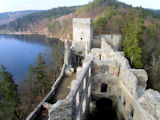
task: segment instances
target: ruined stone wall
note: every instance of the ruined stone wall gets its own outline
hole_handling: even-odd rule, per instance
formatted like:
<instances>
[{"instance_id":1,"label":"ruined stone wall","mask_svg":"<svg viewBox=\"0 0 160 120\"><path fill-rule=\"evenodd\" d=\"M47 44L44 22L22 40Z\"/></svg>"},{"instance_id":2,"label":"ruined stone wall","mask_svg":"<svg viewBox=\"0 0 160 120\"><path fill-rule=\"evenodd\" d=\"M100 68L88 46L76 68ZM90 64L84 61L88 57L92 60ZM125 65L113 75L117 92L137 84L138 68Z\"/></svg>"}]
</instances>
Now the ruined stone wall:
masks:
<instances>
[{"instance_id":1,"label":"ruined stone wall","mask_svg":"<svg viewBox=\"0 0 160 120\"><path fill-rule=\"evenodd\" d=\"M45 97L39 104L31 113L26 119L27 120L35 120L36 118L39 114L44 106L44 104L50 105L50 103L48 103L49 99L55 95L56 90L61 82L63 78L66 67L66 64L63 64L63 66L61 72L59 76L53 85L50 91L49 92Z\"/></svg>"},{"instance_id":2,"label":"ruined stone wall","mask_svg":"<svg viewBox=\"0 0 160 120\"><path fill-rule=\"evenodd\" d=\"M77 76L76 80L73 81L71 86L71 90L69 94L66 98L67 99L56 101L58 102L54 104L50 107L49 112L49 120L84 120L85 117L87 113L89 108L89 104L91 99L91 85L92 81L91 76L91 68L92 60L87 59L87 60L84 61L83 66L84 67L79 67L77 70Z\"/></svg>"},{"instance_id":3,"label":"ruined stone wall","mask_svg":"<svg viewBox=\"0 0 160 120\"><path fill-rule=\"evenodd\" d=\"M101 49L92 49L91 52L93 54L94 58L93 62L92 71L93 77L92 75L93 84L92 89L93 97L96 99L104 97L108 98L112 100L114 104L114 107L116 107L118 117L121 119L124 117L125 120L159 120L160 118L159 113L160 115L160 93L157 92L153 90L146 90L146 88L147 84L146 84L148 77L146 71L142 69L131 69L131 68L128 61L124 56L123 52L120 52L116 51L120 46L119 42L121 41L120 36L118 40L116 36L105 35L107 36L102 36L101 46ZM107 84L107 89L106 91L102 91L102 87ZM115 42L113 39L115 37L118 44L115 44ZM111 37L114 43L111 43ZM113 45L116 49L111 48Z\"/></svg>"},{"instance_id":4,"label":"ruined stone wall","mask_svg":"<svg viewBox=\"0 0 160 120\"><path fill-rule=\"evenodd\" d=\"M116 50L116 51L120 49L121 45L121 40L122 36L118 34L116 35L102 35L102 37L112 48L112 49Z\"/></svg>"},{"instance_id":5,"label":"ruined stone wall","mask_svg":"<svg viewBox=\"0 0 160 120\"><path fill-rule=\"evenodd\" d=\"M148 77L146 71L142 69L131 69L128 60L124 56L123 52L119 52L113 49L107 42L109 37L107 38L102 35L101 48L93 48L90 54L88 54L83 62L83 67L77 68L77 77L72 84L71 90L69 94L65 100L61 100L54 104L49 111L50 120L66 119L67 120L82 120L85 118L86 114L89 109L89 105L91 98L95 100L102 98L110 98L113 102L113 107L115 107L117 115L120 120L124 119L127 120L160 120L160 93L150 89L146 90L146 84ZM120 44L116 44L115 48L120 48ZM118 41L117 43L122 40L120 36Z\"/></svg>"}]
</instances>

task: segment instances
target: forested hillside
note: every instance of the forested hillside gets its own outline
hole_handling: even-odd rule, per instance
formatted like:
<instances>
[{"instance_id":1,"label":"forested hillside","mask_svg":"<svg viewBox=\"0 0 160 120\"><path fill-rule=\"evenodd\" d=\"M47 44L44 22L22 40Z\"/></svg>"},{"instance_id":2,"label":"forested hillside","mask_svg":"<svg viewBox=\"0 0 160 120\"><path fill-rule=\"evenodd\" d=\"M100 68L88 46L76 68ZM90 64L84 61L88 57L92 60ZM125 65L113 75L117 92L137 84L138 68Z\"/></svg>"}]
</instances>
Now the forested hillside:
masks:
<instances>
[{"instance_id":1,"label":"forested hillside","mask_svg":"<svg viewBox=\"0 0 160 120\"><path fill-rule=\"evenodd\" d=\"M42 10L24 10L26 11L22 11L10 12L0 13L0 26L2 24L6 24L17 19L18 18L25 16L29 14L36 13L36 12L40 12Z\"/></svg>"},{"instance_id":2,"label":"forested hillside","mask_svg":"<svg viewBox=\"0 0 160 120\"><path fill-rule=\"evenodd\" d=\"M47 32L42 29L46 29L44 28L48 27L49 22L55 19L64 15L66 15L74 12L75 11L75 7L58 7L60 8L56 8L49 10L47 10L31 14L28 15L21 18L19 18L14 21L13 21L6 25L1 25L0 27L1 33L6 32L4 33L13 32L29 32L27 31L34 33L36 33L45 32L43 33Z\"/></svg>"}]
</instances>

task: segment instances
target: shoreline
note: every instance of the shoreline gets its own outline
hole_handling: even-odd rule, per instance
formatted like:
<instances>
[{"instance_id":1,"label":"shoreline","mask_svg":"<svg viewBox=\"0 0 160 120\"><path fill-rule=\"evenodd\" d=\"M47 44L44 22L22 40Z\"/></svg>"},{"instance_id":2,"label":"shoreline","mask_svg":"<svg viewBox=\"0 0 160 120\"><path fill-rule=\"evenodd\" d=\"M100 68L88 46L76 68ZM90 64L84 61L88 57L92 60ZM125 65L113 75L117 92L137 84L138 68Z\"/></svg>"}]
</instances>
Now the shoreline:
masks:
<instances>
[{"instance_id":1,"label":"shoreline","mask_svg":"<svg viewBox=\"0 0 160 120\"><path fill-rule=\"evenodd\" d=\"M32 35L33 35L34 38L34 35L39 35L39 37L37 38L41 37L44 38L44 39L42 39L44 42L45 40L46 39L50 37L45 36L47 35L42 34L38 34L34 33L34 34L30 34L26 33L28 34L24 33L0 33L0 35L4 36L2 35L6 36L4 35L8 36L6 35L10 36L14 35L12 36L16 35L19 36L17 35L22 36L23 39L23 34L25 38L25 35L32 38ZM15 77L17 75L12 71L10 71L11 73L14 77L14 78L13 78L15 83L19 86L22 85L23 82L27 79L28 75L27 76L28 72L28 68L27 70L27 74L23 77L25 78L20 79L22 78L19 79L19 77ZM55 41L54 43L54 37L52 37L53 39L48 39L49 43L53 43L54 45ZM64 41L60 39L57 37L56 39L55 37L56 41L58 41L63 44L64 42ZM36 40L38 41L39 40L40 42L42 41L39 39L38 39ZM8 65L4 65L7 67L8 69Z\"/></svg>"},{"instance_id":2,"label":"shoreline","mask_svg":"<svg viewBox=\"0 0 160 120\"><path fill-rule=\"evenodd\" d=\"M54 38L58 39L63 42L64 42L65 39L61 37L54 36L43 33L39 33L27 32L10 32L8 33L0 33L0 35L43 35L48 38Z\"/></svg>"}]
</instances>

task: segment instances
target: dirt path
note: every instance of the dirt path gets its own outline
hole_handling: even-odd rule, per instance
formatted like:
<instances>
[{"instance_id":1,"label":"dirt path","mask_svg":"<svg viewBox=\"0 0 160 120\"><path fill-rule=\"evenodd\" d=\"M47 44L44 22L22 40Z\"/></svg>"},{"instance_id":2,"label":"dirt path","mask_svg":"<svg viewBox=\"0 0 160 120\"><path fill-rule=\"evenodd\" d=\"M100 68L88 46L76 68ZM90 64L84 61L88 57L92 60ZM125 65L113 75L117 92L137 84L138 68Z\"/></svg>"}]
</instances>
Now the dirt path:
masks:
<instances>
[{"instance_id":1,"label":"dirt path","mask_svg":"<svg viewBox=\"0 0 160 120\"><path fill-rule=\"evenodd\" d=\"M53 101L56 102L58 100L62 100L66 98L70 91L71 82L76 79L76 74L72 74L74 75L68 77L66 76L65 75L62 81L56 91Z\"/></svg>"},{"instance_id":2,"label":"dirt path","mask_svg":"<svg viewBox=\"0 0 160 120\"><path fill-rule=\"evenodd\" d=\"M72 74L74 75L67 77L68 76L64 76L64 77L57 89L55 95L51 99L49 103L52 104L56 103L58 100L62 100L66 98L70 91L71 82L76 79L76 74ZM39 117L35 120L48 120L48 111L49 110L46 109L42 110L38 116Z\"/></svg>"}]
</instances>

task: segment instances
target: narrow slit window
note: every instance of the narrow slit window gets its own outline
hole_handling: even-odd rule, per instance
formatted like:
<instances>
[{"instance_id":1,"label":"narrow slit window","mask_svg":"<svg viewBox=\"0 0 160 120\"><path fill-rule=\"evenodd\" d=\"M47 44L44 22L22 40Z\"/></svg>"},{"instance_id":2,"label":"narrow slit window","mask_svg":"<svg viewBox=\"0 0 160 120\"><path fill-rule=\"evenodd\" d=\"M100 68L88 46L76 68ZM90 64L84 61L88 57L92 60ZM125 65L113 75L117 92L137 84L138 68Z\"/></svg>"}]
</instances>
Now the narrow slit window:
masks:
<instances>
[{"instance_id":1,"label":"narrow slit window","mask_svg":"<svg viewBox=\"0 0 160 120\"><path fill-rule=\"evenodd\" d=\"M101 84L101 92L107 92L107 84Z\"/></svg>"},{"instance_id":2,"label":"narrow slit window","mask_svg":"<svg viewBox=\"0 0 160 120\"><path fill-rule=\"evenodd\" d=\"M123 103L124 105L124 107L126 103L125 99Z\"/></svg>"},{"instance_id":3,"label":"narrow slit window","mask_svg":"<svg viewBox=\"0 0 160 120\"><path fill-rule=\"evenodd\" d=\"M131 107L131 112L130 112L131 114L131 118L133 118L134 112L134 110L132 106Z\"/></svg>"}]
</instances>

